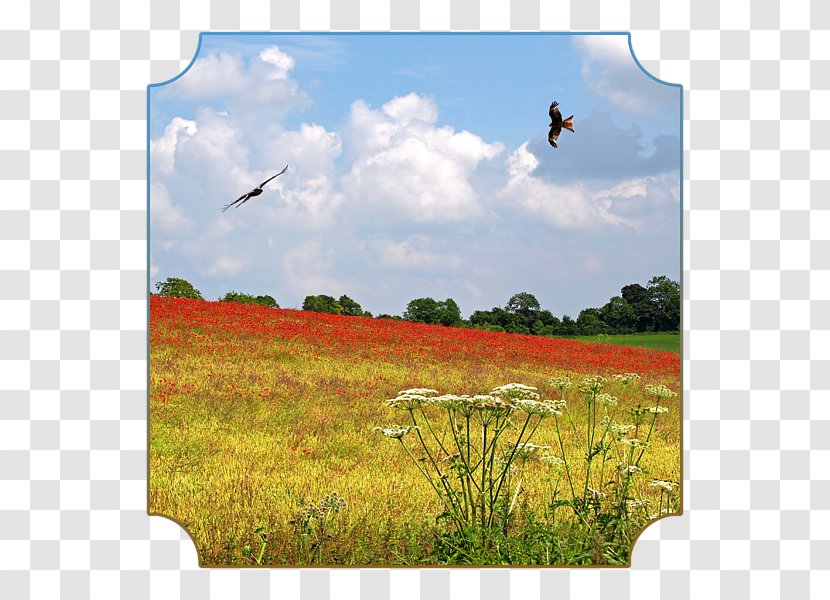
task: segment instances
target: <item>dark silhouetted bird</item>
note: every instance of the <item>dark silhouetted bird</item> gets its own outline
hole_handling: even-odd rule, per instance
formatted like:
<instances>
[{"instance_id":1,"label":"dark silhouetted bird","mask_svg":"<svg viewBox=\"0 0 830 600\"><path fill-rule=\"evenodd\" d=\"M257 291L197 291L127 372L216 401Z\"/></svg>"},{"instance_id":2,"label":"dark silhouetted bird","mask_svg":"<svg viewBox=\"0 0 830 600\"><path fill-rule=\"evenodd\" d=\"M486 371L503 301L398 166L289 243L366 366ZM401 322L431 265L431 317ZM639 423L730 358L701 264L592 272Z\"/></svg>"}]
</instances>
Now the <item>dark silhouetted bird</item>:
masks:
<instances>
[{"instance_id":1,"label":"dark silhouetted bird","mask_svg":"<svg viewBox=\"0 0 830 600\"><path fill-rule=\"evenodd\" d=\"M561 113L558 107L558 102L554 101L550 106L549 113L551 121L548 139L549 143L555 148L557 148L557 141L563 127L573 132L573 115L563 120Z\"/></svg>"},{"instance_id":2,"label":"dark silhouetted bird","mask_svg":"<svg viewBox=\"0 0 830 600\"><path fill-rule=\"evenodd\" d=\"M224 212L232 206L236 205L239 207L252 197L260 195L263 191L263 187L274 178L286 172L288 165L287 165L282 171L271 177L249 192L241 196L233 202L224 206L222 210Z\"/></svg>"}]
</instances>

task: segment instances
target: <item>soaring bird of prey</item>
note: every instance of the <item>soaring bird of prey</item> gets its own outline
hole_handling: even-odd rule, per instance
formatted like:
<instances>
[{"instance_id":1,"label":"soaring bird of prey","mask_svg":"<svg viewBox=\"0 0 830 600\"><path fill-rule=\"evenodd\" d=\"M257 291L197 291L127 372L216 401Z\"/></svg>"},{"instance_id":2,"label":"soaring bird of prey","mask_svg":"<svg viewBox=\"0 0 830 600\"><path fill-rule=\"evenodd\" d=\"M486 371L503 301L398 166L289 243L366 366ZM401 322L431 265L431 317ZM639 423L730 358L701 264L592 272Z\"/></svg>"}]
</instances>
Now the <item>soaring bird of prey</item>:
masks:
<instances>
[{"instance_id":1,"label":"soaring bird of prey","mask_svg":"<svg viewBox=\"0 0 830 600\"><path fill-rule=\"evenodd\" d=\"M557 148L557 141L563 127L573 132L573 115L563 120L561 113L558 107L558 101L553 101L549 109L549 114L551 121L548 139L549 143L555 148Z\"/></svg>"},{"instance_id":2,"label":"soaring bird of prey","mask_svg":"<svg viewBox=\"0 0 830 600\"><path fill-rule=\"evenodd\" d=\"M252 197L260 195L263 191L263 187L274 178L286 172L288 165L280 172L266 180L254 189L243 195L233 202L224 206L222 210L224 212L232 206L237 205L237 208L243 204Z\"/></svg>"}]
</instances>

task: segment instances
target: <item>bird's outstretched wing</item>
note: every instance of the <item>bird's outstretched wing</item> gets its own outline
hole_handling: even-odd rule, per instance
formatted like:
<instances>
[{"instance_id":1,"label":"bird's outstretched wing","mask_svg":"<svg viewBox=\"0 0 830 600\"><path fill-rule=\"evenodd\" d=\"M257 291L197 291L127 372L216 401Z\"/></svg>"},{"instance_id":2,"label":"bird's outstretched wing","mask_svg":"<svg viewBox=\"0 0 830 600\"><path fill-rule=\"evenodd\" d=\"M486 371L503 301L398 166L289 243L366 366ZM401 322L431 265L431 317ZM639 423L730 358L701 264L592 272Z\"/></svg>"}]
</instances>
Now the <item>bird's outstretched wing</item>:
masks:
<instances>
[{"instance_id":1,"label":"bird's outstretched wing","mask_svg":"<svg viewBox=\"0 0 830 600\"><path fill-rule=\"evenodd\" d=\"M550 106L549 113L552 123L553 124L557 123L561 123L562 119L561 113L558 107L558 102L554 101Z\"/></svg>"},{"instance_id":2,"label":"bird's outstretched wing","mask_svg":"<svg viewBox=\"0 0 830 600\"><path fill-rule=\"evenodd\" d=\"M550 128L548 139L549 142L554 148L558 147L556 143L561 132L561 126L555 126Z\"/></svg>"},{"instance_id":3,"label":"bird's outstretched wing","mask_svg":"<svg viewBox=\"0 0 830 600\"><path fill-rule=\"evenodd\" d=\"M222 212L224 212L229 208L234 205L249 198L251 194L247 193L246 193L233 202L228 204L223 207Z\"/></svg>"},{"instance_id":4,"label":"bird's outstretched wing","mask_svg":"<svg viewBox=\"0 0 830 600\"><path fill-rule=\"evenodd\" d=\"M280 172L266 180L262 183L259 185L259 189L263 187L269 182L273 179L280 175L281 175L287 171L288 165L286 165L286 167Z\"/></svg>"}]
</instances>

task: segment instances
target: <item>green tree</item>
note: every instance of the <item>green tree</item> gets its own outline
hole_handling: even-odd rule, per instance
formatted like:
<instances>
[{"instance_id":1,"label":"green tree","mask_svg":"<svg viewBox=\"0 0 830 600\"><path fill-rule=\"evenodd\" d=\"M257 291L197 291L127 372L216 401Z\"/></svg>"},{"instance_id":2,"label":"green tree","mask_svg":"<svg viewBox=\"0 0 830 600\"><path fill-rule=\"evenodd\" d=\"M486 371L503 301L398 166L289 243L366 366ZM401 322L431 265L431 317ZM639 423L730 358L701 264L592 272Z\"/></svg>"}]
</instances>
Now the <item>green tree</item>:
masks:
<instances>
[{"instance_id":1,"label":"green tree","mask_svg":"<svg viewBox=\"0 0 830 600\"><path fill-rule=\"evenodd\" d=\"M648 292L653 310L655 331L678 331L680 327L681 303L680 287L679 282L673 281L666 276L654 276L648 283Z\"/></svg>"},{"instance_id":2,"label":"green tree","mask_svg":"<svg viewBox=\"0 0 830 600\"><path fill-rule=\"evenodd\" d=\"M649 290L639 284L635 283L623 287L621 290L621 297L628 302L634 311L635 315L635 322L634 327L637 332L654 331L654 309L650 295Z\"/></svg>"},{"instance_id":3,"label":"green tree","mask_svg":"<svg viewBox=\"0 0 830 600\"><path fill-rule=\"evenodd\" d=\"M581 311L578 316L576 323L577 327L578 335L584 335L589 336L609 333L610 329L606 323L601 320L599 310L595 308L589 308Z\"/></svg>"},{"instance_id":4,"label":"green tree","mask_svg":"<svg viewBox=\"0 0 830 600\"><path fill-rule=\"evenodd\" d=\"M451 298L447 298L446 300L437 303L437 313L438 323L447 326L459 326L463 324L460 309L457 303Z\"/></svg>"},{"instance_id":5,"label":"green tree","mask_svg":"<svg viewBox=\"0 0 830 600\"><path fill-rule=\"evenodd\" d=\"M531 323L535 321L541 309L540 303L533 294L526 292L520 292L512 296L508 301L505 309L510 313L521 316L526 323Z\"/></svg>"},{"instance_id":6,"label":"green tree","mask_svg":"<svg viewBox=\"0 0 830 600\"><path fill-rule=\"evenodd\" d=\"M337 301L341 306L342 310L341 314L348 316L366 316L366 313L362 309L361 305L346 295L342 295Z\"/></svg>"},{"instance_id":7,"label":"green tree","mask_svg":"<svg viewBox=\"0 0 830 600\"><path fill-rule=\"evenodd\" d=\"M609 327L612 333L622 334L635 332L636 320L636 315L631 305L623 298L619 296L614 296L599 310L599 316Z\"/></svg>"},{"instance_id":8,"label":"green tree","mask_svg":"<svg viewBox=\"0 0 830 600\"><path fill-rule=\"evenodd\" d=\"M279 308L279 306L273 297L266 295L254 296L249 294L232 291L227 293L224 297L220 298L220 301L225 302L235 302L254 305L260 305L275 308Z\"/></svg>"},{"instance_id":9,"label":"green tree","mask_svg":"<svg viewBox=\"0 0 830 600\"><path fill-rule=\"evenodd\" d=\"M560 331L561 335L569 336L578 335L578 328L576 322L568 315L564 315L561 322Z\"/></svg>"},{"instance_id":10,"label":"green tree","mask_svg":"<svg viewBox=\"0 0 830 600\"><path fill-rule=\"evenodd\" d=\"M190 283L184 279L168 277L165 282L157 282L155 285L159 295L171 297L197 299L203 299L201 293Z\"/></svg>"},{"instance_id":11,"label":"green tree","mask_svg":"<svg viewBox=\"0 0 830 600\"><path fill-rule=\"evenodd\" d=\"M433 324L438 322L439 314L438 302L432 298L428 297L414 299L408 303L406 308L403 314L403 318L408 321Z\"/></svg>"},{"instance_id":12,"label":"green tree","mask_svg":"<svg viewBox=\"0 0 830 600\"><path fill-rule=\"evenodd\" d=\"M336 299L331 296L325 295L310 295L305 298L302 306L303 310L332 314L341 314L343 311L343 307Z\"/></svg>"}]
</instances>

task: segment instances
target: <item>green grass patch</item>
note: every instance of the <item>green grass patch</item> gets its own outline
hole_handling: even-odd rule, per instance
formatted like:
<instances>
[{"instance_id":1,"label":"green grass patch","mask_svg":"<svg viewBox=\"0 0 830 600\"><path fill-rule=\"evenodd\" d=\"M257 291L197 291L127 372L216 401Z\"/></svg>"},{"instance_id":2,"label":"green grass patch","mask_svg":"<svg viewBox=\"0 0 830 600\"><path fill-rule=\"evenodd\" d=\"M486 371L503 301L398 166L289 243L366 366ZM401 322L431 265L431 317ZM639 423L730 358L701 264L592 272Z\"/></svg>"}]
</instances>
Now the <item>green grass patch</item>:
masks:
<instances>
[{"instance_id":1,"label":"green grass patch","mask_svg":"<svg viewBox=\"0 0 830 600\"><path fill-rule=\"evenodd\" d=\"M657 333L646 333L611 335L602 334L591 336L569 336L569 339L587 342L594 342L635 347L639 347L675 353L679 354L681 349L682 339L680 333L674 332L659 332Z\"/></svg>"}]
</instances>

